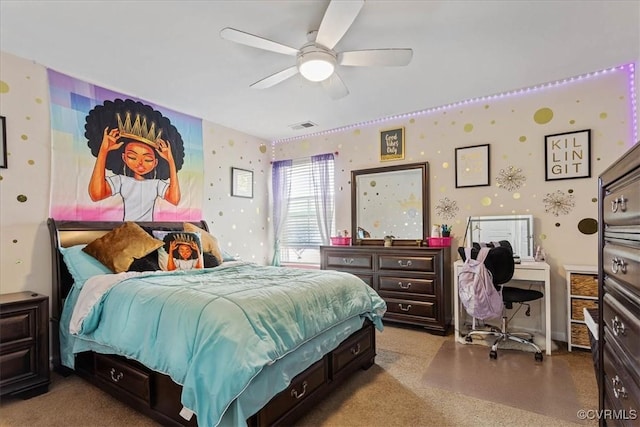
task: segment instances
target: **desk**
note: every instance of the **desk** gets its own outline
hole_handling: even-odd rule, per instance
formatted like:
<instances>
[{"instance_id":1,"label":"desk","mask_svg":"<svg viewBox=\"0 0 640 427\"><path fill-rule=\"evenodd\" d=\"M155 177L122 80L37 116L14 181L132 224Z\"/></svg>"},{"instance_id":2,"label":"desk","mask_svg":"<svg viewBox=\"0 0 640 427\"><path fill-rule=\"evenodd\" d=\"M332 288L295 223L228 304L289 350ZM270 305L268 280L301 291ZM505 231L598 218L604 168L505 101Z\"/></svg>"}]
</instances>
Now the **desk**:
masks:
<instances>
[{"instance_id":1,"label":"desk","mask_svg":"<svg viewBox=\"0 0 640 427\"><path fill-rule=\"evenodd\" d=\"M528 281L541 286L544 285L544 310L545 346L547 355L551 355L551 326L550 285L550 265L544 262L523 262L520 264L516 264L514 274L512 280ZM465 343L464 336L460 332L460 318L467 316L464 307L460 304L458 290L458 276L464 263L460 259L454 263L454 287L453 291L454 309L454 330L456 342Z\"/></svg>"}]
</instances>

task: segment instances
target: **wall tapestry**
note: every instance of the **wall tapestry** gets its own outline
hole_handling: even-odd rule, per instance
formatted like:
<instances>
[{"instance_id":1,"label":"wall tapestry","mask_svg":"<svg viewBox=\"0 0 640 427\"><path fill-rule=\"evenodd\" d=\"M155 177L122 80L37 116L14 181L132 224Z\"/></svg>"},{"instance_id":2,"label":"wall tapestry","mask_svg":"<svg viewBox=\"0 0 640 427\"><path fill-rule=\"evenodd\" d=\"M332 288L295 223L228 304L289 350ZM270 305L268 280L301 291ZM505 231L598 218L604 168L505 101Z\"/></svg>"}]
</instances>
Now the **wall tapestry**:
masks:
<instances>
[{"instance_id":1,"label":"wall tapestry","mask_svg":"<svg viewBox=\"0 0 640 427\"><path fill-rule=\"evenodd\" d=\"M203 162L202 123L199 119L75 79L52 70L48 70L51 103L52 157L50 216L57 219L116 221L141 221L200 220L202 216L203 184Z\"/></svg>"}]
</instances>

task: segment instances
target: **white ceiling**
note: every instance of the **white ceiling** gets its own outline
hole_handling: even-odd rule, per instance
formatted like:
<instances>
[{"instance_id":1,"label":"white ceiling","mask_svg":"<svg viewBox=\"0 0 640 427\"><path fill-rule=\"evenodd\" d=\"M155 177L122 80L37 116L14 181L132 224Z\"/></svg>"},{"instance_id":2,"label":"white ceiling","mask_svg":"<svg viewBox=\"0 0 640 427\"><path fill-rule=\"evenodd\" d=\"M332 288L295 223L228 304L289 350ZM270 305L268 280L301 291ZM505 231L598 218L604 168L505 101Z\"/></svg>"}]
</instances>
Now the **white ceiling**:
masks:
<instances>
[{"instance_id":1,"label":"white ceiling","mask_svg":"<svg viewBox=\"0 0 640 427\"><path fill-rule=\"evenodd\" d=\"M310 83L298 75L274 87L261 90L248 88L252 83L294 64L296 58L232 43L218 36L221 28L232 27L298 48L306 42L306 32L317 29L329 1L294 0L194 1L146 0L127 1L69 0L27 1L1 0L0 5L0 49L80 79L268 140L289 138L531 86L633 62L640 57L640 1L516 1L393 1L369 0L335 50L339 51L410 46L414 52L412 62L406 67L369 68L339 67L338 72L351 92L347 97L333 101L317 83ZM310 120L319 126L303 130L291 130L291 125Z\"/></svg>"}]
</instances>

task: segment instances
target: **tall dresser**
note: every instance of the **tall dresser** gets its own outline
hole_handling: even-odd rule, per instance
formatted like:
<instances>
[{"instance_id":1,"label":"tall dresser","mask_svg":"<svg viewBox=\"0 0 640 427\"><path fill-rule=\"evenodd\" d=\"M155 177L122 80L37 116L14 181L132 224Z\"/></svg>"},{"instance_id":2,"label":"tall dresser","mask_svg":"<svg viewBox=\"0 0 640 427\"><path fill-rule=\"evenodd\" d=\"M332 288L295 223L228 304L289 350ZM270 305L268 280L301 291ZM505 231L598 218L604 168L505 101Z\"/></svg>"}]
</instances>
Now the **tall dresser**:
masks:
<instances>
[{"instance_id":1,"label":"tall dresser","mask_svg":"<svg viewBox=\"0 0 640 427\"><path fill-rule=\"evenodd\" d=\"M599 294L599 340L597 373L599 389L599 405L601 410L600 425L638 426L640 422L640 142L599 176L599 250L598 254Z\"/></svg>"},{"instance_id":2,"label":"tall dresser","mask_svg":"<svg viewBox=\"0 0 640 427\"><path fill-rule=\"evenodd\" d=\"M349 272L361 278L381 295L387 304L387 312L382 320L421 326L433 333L443 335L448 333L451 321L452 307L451 257L449 248L359 246L321 246L321 268Z\"/></svg>"}]
</instances>

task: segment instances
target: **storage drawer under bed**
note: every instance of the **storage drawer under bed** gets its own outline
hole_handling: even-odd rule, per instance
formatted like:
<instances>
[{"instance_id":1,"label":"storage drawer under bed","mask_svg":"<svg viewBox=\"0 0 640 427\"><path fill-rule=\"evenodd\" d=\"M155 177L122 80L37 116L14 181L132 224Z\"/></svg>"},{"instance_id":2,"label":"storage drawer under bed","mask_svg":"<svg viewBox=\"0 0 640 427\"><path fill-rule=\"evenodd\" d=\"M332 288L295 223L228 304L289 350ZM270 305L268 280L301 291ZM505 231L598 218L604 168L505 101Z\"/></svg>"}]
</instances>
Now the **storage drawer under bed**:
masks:
<instances>
[{"instance_id":1,"label":"storage drawer under bed","mask_svg":"<svg viewBox=\"0 0 640 427\"><path fill-rule=\"evenodd\" d=\"M373 348L374 344L373 337L374 332L373 328L369 327L356 333L353 335L332 352L331 359L331 368L332 378L343 370L352 362Z\"/></svg>"},{"instance_id":2,"label":"storage drawer under bed","mask_svg":"<svg viewBox=\"0 0 640 427\"><path fill-rule=\"evenodd\" d=\"M131 365L120 362L117 358L101 354L94 354L95 375L102 380L123 391L150 404L150 383L149 378L150 374L142 368L138 369Z\"/></svg>"},{"instance_id":3,"label":"storage drawer under bed","mask_svg":"<svg viewBox=\"0 0 640 427\"><path fill-rule=\"evenodd\" d=\"M328 373L327 358L323 357L322 359L314 364L304 372L293 379L289 387L274 397L263 409L259 414L258 425L269 425L278 424L278 420L294 409L308 400L314 397L314 393L322 388L328 381Z\"/></svg>"}]
</instances>

